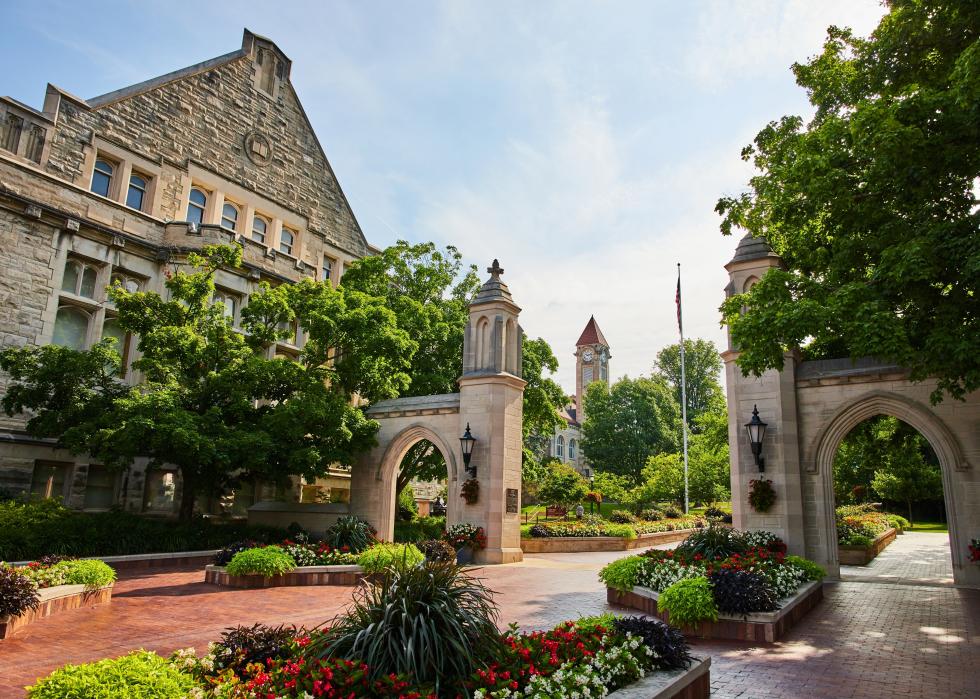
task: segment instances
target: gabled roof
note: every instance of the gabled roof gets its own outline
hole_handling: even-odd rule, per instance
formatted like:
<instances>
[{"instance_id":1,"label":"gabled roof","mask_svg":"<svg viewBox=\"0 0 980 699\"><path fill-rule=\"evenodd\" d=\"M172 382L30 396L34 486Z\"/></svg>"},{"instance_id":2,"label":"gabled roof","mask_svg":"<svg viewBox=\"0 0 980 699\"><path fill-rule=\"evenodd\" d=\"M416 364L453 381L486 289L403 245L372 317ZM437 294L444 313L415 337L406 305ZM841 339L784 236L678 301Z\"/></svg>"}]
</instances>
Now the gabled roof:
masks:
<instances>
[{"instance_id":1,"label":"gabled roof","mask_svg":"<svg viewBox=\"0 0 980 699\"><path fill-rule=\"evenodd\" d=\"M610 346L592 315L575 346L579 347L585 345L601 344L607 347Z\"/></svg>"}]
</instances>

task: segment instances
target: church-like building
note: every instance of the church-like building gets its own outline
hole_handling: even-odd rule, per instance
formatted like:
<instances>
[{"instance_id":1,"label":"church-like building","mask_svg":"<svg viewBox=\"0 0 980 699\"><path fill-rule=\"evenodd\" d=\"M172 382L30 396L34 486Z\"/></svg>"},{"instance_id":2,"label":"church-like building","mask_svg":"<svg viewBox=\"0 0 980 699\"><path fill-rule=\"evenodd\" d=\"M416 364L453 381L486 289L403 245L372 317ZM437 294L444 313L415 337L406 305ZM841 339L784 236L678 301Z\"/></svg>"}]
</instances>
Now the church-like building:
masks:
<instances>
[{"instance_id":1,"label":"church-like building","mask_svg":"<svg viewBox=\"0 0 980 699\"><path fill-rule=\"evenodd\" d=\"M571 465L588 479L592 474L591 466L586 460L581 449L581 426L585 419L584 408L584 396L587 389L593 382L600 381L609 387L609 360L611 356L609 345L593 315L578 339L574 355L576 359L576 390L572 403L564 407L561 414L567 425L551 437L549 455Z\"/></svg>"}]
</instances>

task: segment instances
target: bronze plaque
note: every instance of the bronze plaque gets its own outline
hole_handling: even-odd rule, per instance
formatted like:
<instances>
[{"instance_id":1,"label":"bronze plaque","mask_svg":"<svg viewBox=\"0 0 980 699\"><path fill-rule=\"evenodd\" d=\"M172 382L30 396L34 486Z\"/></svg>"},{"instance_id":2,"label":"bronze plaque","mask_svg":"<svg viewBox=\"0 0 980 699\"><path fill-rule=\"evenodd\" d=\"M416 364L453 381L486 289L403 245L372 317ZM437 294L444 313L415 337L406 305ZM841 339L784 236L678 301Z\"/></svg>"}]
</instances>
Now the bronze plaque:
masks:
<instances>
[{"instance_id":1,"label":"bronze plaque","mask_svg":"<svg viewBox=\"0 0 980 699\"><path fill-rule=\"evenodd\" d=\"M519 513L519 491L516 489L506 489L506 513Z\"/></svg>"}]
</instances>

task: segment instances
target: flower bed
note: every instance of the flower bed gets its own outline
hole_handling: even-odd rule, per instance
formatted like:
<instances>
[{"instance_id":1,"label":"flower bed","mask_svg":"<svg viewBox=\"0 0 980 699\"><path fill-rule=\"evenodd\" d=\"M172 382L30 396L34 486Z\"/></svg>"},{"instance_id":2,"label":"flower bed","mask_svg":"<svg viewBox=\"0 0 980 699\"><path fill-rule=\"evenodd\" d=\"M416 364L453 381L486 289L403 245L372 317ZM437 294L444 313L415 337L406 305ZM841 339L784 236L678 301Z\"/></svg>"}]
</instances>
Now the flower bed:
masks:
<instances>
[{"instance_id":1,"label":"flower bed","mask_svg":"<svg viewBox=\"0 0 980 699\"><path fill-rule=\"evenodd\" d=\"M867 504L838 507L835 512L838 541L838 557L841 565L865 565L875 558L880 552L890 544L909 522L898 516L880 512L874 505Z\"/></svg>"},{"instance_id":2,"label":"flower bed","mask_svg":"<svg viewBox=\"0 0 980 699\"><path fill-rule=\"evenodd\" d=\"M704 518L696 516L686 516L652 520L644 520L632 515L628 521L612 522L598 516L587 515L581 519L539 523L522 526L522 550L529 553L603 551L627 550L683 540L690 532L706 526L707 522Z\"/></svg>"},{"instance_id":3,"label":"flower bed","mask_svg":"<svg viewBox=\"0 0 980 699\"><path fill-rule=\"evenodd\" d=\"M785 545L776 537L765 532L740 532L713 526L692 535L674 551L651 550L643 554L613 561L599 573L606 586L609 603L632 607L661 617L695 635L740 640L774 641L822 598L822 569L811 561L785 554Z\"/></svg>"},{"instance_id":4,"label":"flower bed","mask_svg":"<svg viewBox=\"0 0 980 699\"><path fill-rule=\"evenodd\" d=\"M894 528L888 528L865 545L838 545L838 552L839 564L846 565L863 566L869 563L889 545L894 541L899 531Z\"/></svg>"},{"instance_id":5,"label":"flower bed","mask_svg":"<svg viewBox=\"0 0 980 699\"><path fill-rule=\"evenodd\" d=\"M286 586L299 586L332 585L348 586L356 584L365 574L364 569L357 565L299 566L286 573L273 576L265 576L256 574L240 575L231 575L226 567L211 565L205 567L205 583L229 587L250 589Z\"/></svg>"},{"instance_id":6,"label":"flower bed","mask_svg":"<svg viewBox=\"0 0 980 699\"><path fill-rule=\"evenodd\" d=\"M115 576L114 570L101 561L64 559L56 555L15 568L0 566L0 639L4 638L37 619L46 617L64 610L109 603Z\"/></svg>"}]
</instances>

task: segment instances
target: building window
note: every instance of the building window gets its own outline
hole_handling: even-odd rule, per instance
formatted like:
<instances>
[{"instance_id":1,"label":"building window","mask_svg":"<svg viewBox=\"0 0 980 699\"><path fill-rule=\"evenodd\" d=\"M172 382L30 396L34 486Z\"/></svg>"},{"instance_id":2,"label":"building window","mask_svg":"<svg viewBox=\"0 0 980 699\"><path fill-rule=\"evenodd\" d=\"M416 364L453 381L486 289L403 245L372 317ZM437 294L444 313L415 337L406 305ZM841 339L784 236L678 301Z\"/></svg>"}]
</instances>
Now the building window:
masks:
<instances>
[{"instance_id":1,"label":"building window","mask_svg":"<svg viewBox=\"0 0 980 699\"><path fill-rule=\"evenodd\" d=\"M221 226L226 229L233 232L237 230L239 211L238 207L231 203L226 202L223 207L222 211Z\"/></svg>"},{"instance_id":2,"label":"building window","mask_svg":"<svg viewBox=\"0 0 980 699\"><path fill-rule=\"evenodd\" d=\"M109 197L112 179L115 169L113 164L103 159L98 159L95 164L92 178L91 191L104 197Z\"/></svg>"},{"instance_id":3,"label":"building window","mask_svg":"<svg viewBox=\"0 0 980 699\"><path fill-rule=\"evenodd\" d=\"M84 298L95 299L96 288L98 275L98 269L92 265L83 263L77 260L68 259L65 266L61 290Z\"/></svg>"},{"instance_id":4,"label":"building window","mask_svg":"<svg viewBox=\"0 0 980 699\"><path fill-rule=\"evenodd\" d=\"M112 348L120 355L121 361L120 365L119 376L125 378L128 372L130 350L132 343L132 336L123 330L117 319L113 317L105 318L102 330L102 339L111 338L115 341Z\"/></svg>"},{"instance_id":5,"label":"building window","mask_svg":"<svg viewBox=\"0 0 980 699\"><path fill-rule=\"evenodd\" d=\"M265 244L268 223L262 218L256 215L253 219L252 233L251 236L252 240L261 244Z\"/></svg>"},{"instance_id":6,"label":"building window","mask_svg":"<svg viewBox=\"0 0 980 699\"><path fill-rule=\"evenodd\" d=\"M147 188L147 179L141 175L133 174L130 178L129 188L127 194L126 205L131 208L140 211L144 210L143 209Z\"/></svg>"},{"instance_id":7,"label":"building window","mask_svg":"<svg viewBox=\"0 0 980 699\"><path fill-rule=\"evenodd\" d=\"M576 459L577 451L577 443L575 439L570 439L568 445L568 454L569 460L573 461Z\"/></svg>"},{"instance_id":8,"label":"building window","mask_svg":"<svg viewBox=\"0 0 980 699\"><path fill-rule=\"evenodd\" d=\"M54 462L36 462L33 471L31 486L31 494L36 497L47 499L47 498L55 498L64 504L66 492L66 484L73 464Z\"/></svg>"},{"instance_id":9,"label":"building window","mask_svg":"<svg viewBox=\"0 0 980 699\"><path fill-rule=\"evenodd\" d=\"M115 498L115 484L116 480L115 473L100 465L89 465L88 470L84 500L84 509L90 509L107 510L112 506Z\"/></svg>"},{"instance_id":10,"label":"building window","mask_svg":"<svg viewBox=\"0 0 980 699\"><path fill-rule=\"evenodd\" d=\"M560 459L564 459L564 451L565 441L563 436L559 435L556 440L556 446L555 455Z\"/></svg>"},{"instance_id":11,"label":"building window","mask_svg":"<svg viewBox=\"0 0 980 699\"><path fill-rule=\"evenodd\" d=\"M292 255L296 234L285 228L283 228L281 233L279 249L280 252L287 255Z\"/></svg>"},{"instance_id":12,"label":"building window","mask_svg":"<svg viewBox=\"0 0 980 699\"><path fill-rule=\"evenodd\" d=\"M39 125L31 125L25 154L27 158L40 165L43 154L46 134L45 129Z\"/></svg>"},{"instance_id":13,"label":"building window","mask_svg":"<svg viewBox=\"0 0 980 699\"><path fill-rule=\"evenodd\" d=\"M2 138L2 148L16 154L18 150L20 141L21 134L23 129L24 121L21 117L8 113L4 122Z\"/></svg>"},{"instance_id":14,"label":"building window","mask_svg":"<svg viewBox=\"0 0 980 699\"><path fill-rule=\"evenodd\" d=\"M279 341L297 347L301 346L300 327L298 321L294 319L293 321L281 321L277 324L277 328L282 334L287 334L285 338ZM295 357L289 356L288 358L295 361Z\"/></svg>"},{"instance_id":15,"label":"building window","mask_svg":"<svg viewBox=\"0 0 980 699\"><path fill-rule=\"evenodd\" d=\"M78 350L87 349L89 329L91 317L87 312L75 306L65 305L58 309L56 316L52 340L52 344L63 346Z\"/></svg>"},{"instance_id":16,"label":"building window","mask_svg":"<svg viewBox=\"0 0 980 699\"><path fill-rule=\"evenodd\" d=\"M110 286L117 284L121 285L125 290L131 293L135 293L141 291L143 286L143 280L141 279L117 272L112 274L110 280Z\"/></svg>"},{"instance_id":17,"label":"building window","mask_svg":"<svg viewBox=\"0 0 980 699\"><path fill-rule=\"evenodd\" d=\"M235 324L236 314L238 306L238 301L237 297L229 293L219 289L215 293L213 297L213 304L223 306L223 315L231 320L232 324Z\"/></svg>"},{"instance_id":18,"label":"building window","mask_svg":"<svg viewBox=\"0 0 980 699\"><path fill-rule=\"evenodd\" d=\"M187 222L199 224L203 224L207 202L207 195L205 191L199 188L195 187L191 189L187 212Z\"/></svg>"},{"instance_id":19,"label":"building window","mask_svg":"<svg viewBox=\"0 0 980 699\"><path fill-rule=\"evenodd\" d=\"M332 272L335 261L331 258L324 255L321 272L321 277L322 281L332 281Z\"/></svg>"},{"instance_id":20,"label":"building window","mask_svg":"<svg viewBox=\"0 0 980 699\"><path fill-rule=\"evenodd\" d=\"M151 470L146 475L146 481L144 503L144 510L172 512L174 508L176 493L176 473L172 471Z\"/></svg>"}]
</instances>

